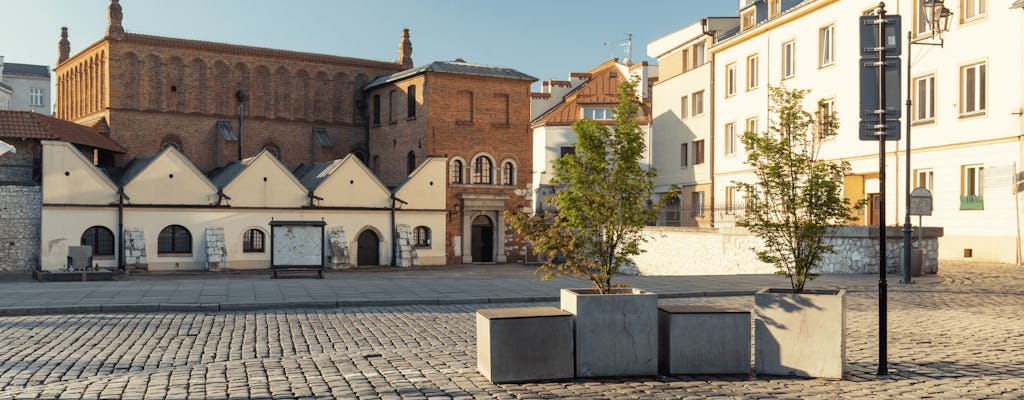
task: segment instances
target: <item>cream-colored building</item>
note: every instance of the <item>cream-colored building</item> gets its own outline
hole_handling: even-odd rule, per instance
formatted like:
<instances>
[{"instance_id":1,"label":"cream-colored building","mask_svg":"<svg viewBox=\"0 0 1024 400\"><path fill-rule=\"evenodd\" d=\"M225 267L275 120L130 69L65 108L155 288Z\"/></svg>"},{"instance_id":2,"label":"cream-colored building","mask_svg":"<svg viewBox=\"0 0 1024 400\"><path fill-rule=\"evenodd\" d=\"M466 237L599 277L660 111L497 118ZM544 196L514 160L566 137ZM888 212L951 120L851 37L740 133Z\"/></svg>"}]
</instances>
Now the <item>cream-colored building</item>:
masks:
<instances>
[{"instance_id":1,"label":"cream-colored building","mask_svg":"<svg viewBox=\"0 0 1024 400\"><path fill-rule=\"evenodd\" d=\"M940 239L939 259L1021 263L1021 195L1016 193L1024 159L1024 8L1010 0L946 0L946 5L953 13L949 31L943 34L944 46L913 46L913 59L907 59L906 31L913 30L916 38L929 36L915 9L922 0L886 1L888 15L902 15L903 44L901 89L906 100L906 65L911 63L914 107L912 117L912 187L925 186L934 194L934 214L923 218L924 225L945 227L945 236ZM804 106L814 110L823 101L825 111L836 111L840 125L838 137L822 146L824 158L850 161L854 173L845 180L845 194L852 199L870 199L869 206L861 211L859 224L878 224L879 158L877 142L859 140L859 17L879 4L870 0L743 0L739 2L740 28L709 47L714 65L713 79L714 193L717 203L741 204L743 195L735 190L734 181L752 181L752 174L745 162L746 153L736 136L747 130L765 131L772 117L768 112L768 86L811 89ZM906 133L901 141L886 144L886 225L903 225L904 217ZM727 214L715 220L721 227L735 221Z\"/></svg>"},{"instance_id":2,"label":"cream-colored building","mask_svg":"<svg viewBox=\"0 0 1024 400\"><path fill-rule=\"evenodd\" d=\"M265 269L270 266L271 220L325 222L325 259L336 268L357 265L436 265L445 263L444 246L432 241L433 232L444 232L447 214L444 207L446 159L430 157L393 190L385 187L355 156L300 168L293 175L269 151L228 165L206 177L172 145L153 157L135 160L117 179L112 179L70 144L59 141L43 141L43 195L41 245L41 265L44 270L58 271L66 267L67 246L94 245L94 263L100 267L115 268L121 265L158 270ZM123 248L117 232L126 232ZM405 201L392 203L394 196Z\"/></svg>"}]
</instances>

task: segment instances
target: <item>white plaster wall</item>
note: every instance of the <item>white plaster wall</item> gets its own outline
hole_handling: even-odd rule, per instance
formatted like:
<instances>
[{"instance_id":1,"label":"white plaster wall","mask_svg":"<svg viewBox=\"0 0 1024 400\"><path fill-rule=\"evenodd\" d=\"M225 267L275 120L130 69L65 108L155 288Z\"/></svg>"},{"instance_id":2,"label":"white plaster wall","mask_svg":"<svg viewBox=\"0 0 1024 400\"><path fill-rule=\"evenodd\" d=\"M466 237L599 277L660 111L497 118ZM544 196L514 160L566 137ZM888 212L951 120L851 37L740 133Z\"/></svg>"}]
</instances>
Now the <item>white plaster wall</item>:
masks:
<instances>
[{"instance_id":1,"label":"white plaster wall","mask_svg":"<svg viewBox=\"0 0 1024 400\"><path fill-rule=\"evenodd\" d=\"M318 203L326 207L390 207L390 193L377 178L354 157L349 157L333 174L316 189L316 195L324 199Z\"/></svg>"},{"instance_id":2,"label":"white plaster wall","mask_svg":"<svg viewBox=\"0 0 1024 400\"><path fill-rule=\"evenodd\" d=\"M426 160L396 192L396 197L409 203L400 206L406 209L420 209L445 210L447 160L443 158L431 158Z\"/></svg>"},{"instance_id":3,"label":"white plaster wall","mask_svg":"<svg viewBox=\"0 0 1024 400\"><path fill-rule=\"evenodd\" d=\"M216 202L218 198L217 191L207 178L199 173L189 161L173 150L164 152L123 188L133 204L179 204L208 205Z\"/></svg>"},{"instance_id":4,"label":"white plaster wall","mask_svg":"<svg viewBox=\"0 0 1024 400\"><path fill-rule=\"evenodd\" d=\"M693 185L700 183L711 183L711 137L710 133L711 109L711 95L710 84L711 64L707 63L702 66L662 82L658 82L654 88L652 109L653 119L650 149L652 162L658 173L654 181L656 191L667 190L672 184ZM694 140L705 140L705 163L693 166L693 144ZM704 113L696 116L690 115L692 110L692 93L704 90ZM682 143L688 143L689 161L687 166L681 166L681 156L680 147ZM681 99L685 95L688 99L687 119L682 119Z\"/></svg>"},{"instance_id":5,"label":"white plaster wall","mask_svg":"<svg viewBox=\"0 0 1024 400\"><path fill-rule=\"evenodd\" d=\"M307 190L299 183L295 177L269 154L261 153L255 160L230 183L223 190L225 195L231 197L230 204L236 207L301 207L308 204Z\"/></svg>"},{"instance_id":6,"label":"white plaster wall","mask_svg":"<svg viewBox=\"0 0 1024 400\"><path fill-rule=\"evenodd\" d=\"M91 163L71 145L65 142L43 140L43 164L42 169L43 179L43 204L84 204L107 205L117 200L117 187L110 179L93 167Z\"/></svg>"},{"instance_id":7,"label":"white plaster wall","mask_svg":"<svg viewBox=\"0 0 1024 400\"><path fill-rule=\"evenodd\" d=\"M10 110L16 110L33 111L48 116L52 114L52 104L50 79L41 77L12 75L5 73L3 77L5 83L12 87L13 91L10 104ZM40 106L30 106L30 88L38 88L43 90L43 104Z\"/></svg>"}]
</instances>

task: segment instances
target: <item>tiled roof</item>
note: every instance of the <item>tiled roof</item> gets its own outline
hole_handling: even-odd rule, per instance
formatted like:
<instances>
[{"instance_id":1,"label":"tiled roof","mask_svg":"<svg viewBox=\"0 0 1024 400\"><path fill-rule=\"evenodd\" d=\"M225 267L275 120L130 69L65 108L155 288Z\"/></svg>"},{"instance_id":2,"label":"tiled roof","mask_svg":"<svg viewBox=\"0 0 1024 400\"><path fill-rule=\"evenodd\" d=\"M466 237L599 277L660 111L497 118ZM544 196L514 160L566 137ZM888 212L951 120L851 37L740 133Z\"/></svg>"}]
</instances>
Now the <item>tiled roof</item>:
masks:
<instances>
[{"instance_id":1,"label":"tiled roof","mask_svg":"<svg viewBox=\"0 0 1024 400\"><path fill-rule=\"evenodd\" d=\"M7 75L32 76L48 78L50 75L49 67L45 65L38 65L14 63L4 63L4 74Z\"/></svg>"},{"instance_id":2,"label":"tiled roof","mask_svg":"<svg viewBox=\"0 0 1024 400\"><path fill-rule=\"evenodd\" d=\"M398 70L402 68L398 63L348 57L265 48L188 39L173 38L133 33L126 33L123 41L154 45L178 47L227 53L268 57L279 57L331 64L371 68L378 68Z\"/></svg>"},{"instance_id":3,"label":"tiled roof","mask_svg":"<svg viewBox=\"0 0 1024 400\"><path fill-rule=\"evenodd\" d=\"M136 157L132 159L125 169L122 176L120 178L121 185L126 185L129 183L151 164L159 155L159 154L148 157Z\"/></svg>"},{"instance_id":4,"label":"tiled roof","mask_svg":"<svg viewBox=\"0 0 1024 400\"><path fill-rule=\"evenodd\" d=\"M222 189L232 182L236 177L246 170L249 165L257 158L255 157L251 157L240 161L234 161L220 168L211 171L209 178L210 180L217 188Z\"/></svg>"},{"instance_id":5,"label":"tiled roof","mask_svg":"<svg viewBox=\"0 0 1024 400\"><path fill-rule=\"evenodd\" d=\"M410 69L393 74L381 76L364 86L364 90L401 80L407 78L427 72L436 72L469 75L516 79L532 82L538 79L531 76L510 68L488 66L468 63L462 60L456 60L454 61L436 61L429 64Z\"/></svg>"},{"instance_id":6,"label":"tiled roof","mask_svg":"<svg viewBox=\"0 0 1024 400\"><path fill-rule=\"evenodd\" d=\"M28 111L16 111L2 110L0 114L0 137L31 139L40 139L61 140L76 144L125 153L125 149L109 138L98 133L92 128Z\"/></svg>"}]
</instances>

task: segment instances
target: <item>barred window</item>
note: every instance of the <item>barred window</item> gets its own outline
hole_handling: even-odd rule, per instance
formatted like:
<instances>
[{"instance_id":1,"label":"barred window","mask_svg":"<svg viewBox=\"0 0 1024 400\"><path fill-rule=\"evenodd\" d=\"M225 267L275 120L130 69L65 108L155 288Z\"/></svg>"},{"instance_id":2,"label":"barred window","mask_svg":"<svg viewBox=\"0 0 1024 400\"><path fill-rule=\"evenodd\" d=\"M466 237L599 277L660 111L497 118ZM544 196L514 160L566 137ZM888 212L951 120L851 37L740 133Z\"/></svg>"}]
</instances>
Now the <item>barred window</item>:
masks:
<instances>
[{"instance_id":1,"label":"barred window","mask_svg":"<svg viewBox=\"0 0 1024 400\"><path fill-rule=\"evenodd\" d=\"M265 235L260 229L250 229L243 235L243 252L265 252Z\"/></svg>"},{"instance_id":2,"label":"barred window","mask_svg":"<svg viewBox=\"0 0 1024 400\"><path fill-rule=\"evenodd\" d=\"M102 226L94 226L87 229L83 234L81 238L80 244L84 246L87 245L92 247L92 255L114 255L114 236L111 230Z\"/></svg>"},{"instance_id":3,"label":"barred window","mask_svg":"<svg viewBox=\"0 0 1024 400\"><path fill-rule=\"evenodd\" d=\"M479 156L473 161L472 170L472 184L493 184L493 163L487 156Z\"/></svg>"},{"instance_id":4,"label":"barred window","mask_svg":"<svg viewBox=\"0 0 1024 400\"><path fill-rule=\"evenodd\" d=\"M190 232L182 226L178 225L171 225L166 227L159 233L158 240L158 254L169 253L192 253L192 242Z\"/></svg>"},{"instance_id":5,"label":"barred window","mask_svg":"<svg viewBox=\"0 0 1024 400\"><path fill-rule=\"evenodd\" d=\"M431 232L429 228L424 226L419 226L414 229L414 240L415 246L420 247L427 247L431 245Z\"/></svg>"}]
</instances>

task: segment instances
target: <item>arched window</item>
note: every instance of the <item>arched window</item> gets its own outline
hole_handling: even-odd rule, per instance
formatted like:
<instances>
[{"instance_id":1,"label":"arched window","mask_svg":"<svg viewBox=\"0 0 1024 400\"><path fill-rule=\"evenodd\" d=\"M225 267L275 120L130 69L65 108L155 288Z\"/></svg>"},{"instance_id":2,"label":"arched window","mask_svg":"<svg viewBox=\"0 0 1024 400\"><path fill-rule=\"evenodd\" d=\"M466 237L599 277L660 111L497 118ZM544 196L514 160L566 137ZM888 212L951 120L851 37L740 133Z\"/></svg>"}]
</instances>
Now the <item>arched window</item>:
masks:
<instances>
[{"instance_id":1,"label":"arched window","mask_svg":"<svg viewBox=\"0 0 1024 400\"><path fill-rule=\"evenodd\" d=\"M515 167L511 161L505 161L502 166L502 176L501 185L515 185Z\"/></svg>"},{"instance_id":2,"label":"arched window","mask_svg":"<svg viewBox=\"0 0 1024 400\"><path fill-rule=\"evenodd\" d=\"M111 230L102 226L94 226L87 229L83 234L81 238L80 244L84 246L85 245L92 246L92 255L114 255L114 236Z\"/></svg>"},{"instance_id":3,"label":"arched window","mask_svg":"<svg viewBox=\"0 0 1024 400\"><path fill-rule=\"evenodd\" d=\"M493 184L493 162L487 156L479 156L473 161L472 170L472 184Z\"/></svg>"},{"instance_id":4,"label":"arched window","mask_svg":"<svg viewBox=\"0 0 1024 400\"><path fill-rule=\"evenodd\" d=\"M416 156L414 151L410 151L407 155L407 166L408 172L406 173L412 173L416 168Z\"/></svg>"},{"instance_id":5,"label":"arched window","mask_svg":"<svg viewBox=\"0 0 1024 400\"><path fill-rule=\"evenodd\" d=\"M180 152L184 153L184 150L182 146L180 138L174 135L166 135L161 141L160 147L160 151L164 150L168 147L173 147Z\"/></svg>"},{"instance_id":6,"label":"arched window","mask_svg":"<svg viewBox=\"0 0 1024 400\"><path fill-rule=\"evenodd\" d=\"M265 235L260 229L250 229L243 235L243 252L265 252Z\"/></svg>"},{"instance_id":7,"label":"arched window","mask_svg":"<svg viewBox=\"0 0 1024 400\"><path fill-rule=\"evenodd\" d=\"M159 233L158 240L158 254L169 253L183 253L192 254L192 242L191 235L187 229L179 225L171 225L166 227Z\"/></svg>"},{"instance_id":8,"label":"arched window","mask_svg":"<svg viewBox=\"0 0 1024 400\"><path fill-rule=\"evenodd\" d=\"M280 161L281 155L281 151L279 147L275 144L273 143L268 143L263 146L261 150L265 150L271 154Z\"/></svg>"},{"instance_id":9,"label":"arched window","mask_svg":"<svg viewBox=\"0 0 1024 400\"><path fill-rule=\"evenodd\" d=\"M450 171L450 183L456 184L460 184L464 183L464 168L463 161L458 159L451 160Z\"/></svg>"},{"instance_id":10,"label":"arched window","mask_svg":"<svg viewBox=\"0 0 1024 400\"><path fill-rule=\"evenodd\" d=\"M431 232L429 228L424 226L419 226L414 229L414 245L418 247L429 247L431 244Z\"/></svg>"}]
</instances>

